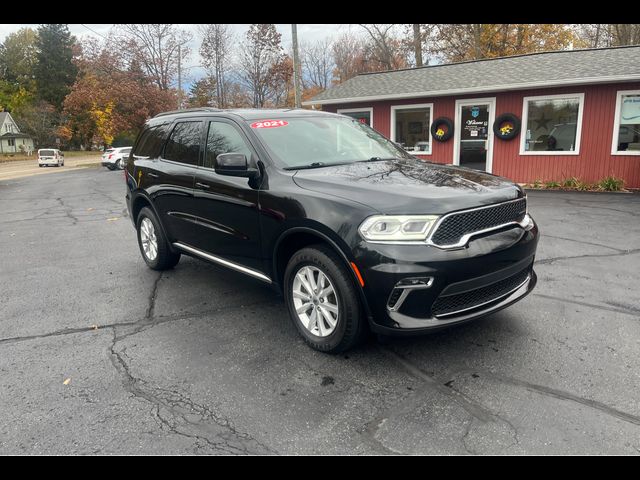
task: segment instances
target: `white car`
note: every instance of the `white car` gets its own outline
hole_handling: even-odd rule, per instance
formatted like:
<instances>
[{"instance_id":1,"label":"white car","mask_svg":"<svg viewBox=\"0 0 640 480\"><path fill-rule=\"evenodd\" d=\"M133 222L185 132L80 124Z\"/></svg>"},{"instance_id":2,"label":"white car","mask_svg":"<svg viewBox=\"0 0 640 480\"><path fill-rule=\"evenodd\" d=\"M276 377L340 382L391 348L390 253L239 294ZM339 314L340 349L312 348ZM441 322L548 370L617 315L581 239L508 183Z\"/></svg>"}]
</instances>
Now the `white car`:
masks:
<instances>
[{"instance_id":1,"label":"white car","mask_svg":"<svg viewBox=\"0 0 640 480\"><path fill-rule=\"evenodd\" d=\"M102 156L102 166L106 166L109 170L119 169L123 169L125 166L130 153L133 147L118 147L106 150Z\"/></svg>"},{"instance_id":2,"label":"white car","mask_svg":"<svg viewBox=\"0 0 640 480\"><path fill-rule=\"evenodd\" d=\"M57 149L38 149L38 163L39 167L48 166L64 166L64 153Z\"/></svg>"}]
</instances>

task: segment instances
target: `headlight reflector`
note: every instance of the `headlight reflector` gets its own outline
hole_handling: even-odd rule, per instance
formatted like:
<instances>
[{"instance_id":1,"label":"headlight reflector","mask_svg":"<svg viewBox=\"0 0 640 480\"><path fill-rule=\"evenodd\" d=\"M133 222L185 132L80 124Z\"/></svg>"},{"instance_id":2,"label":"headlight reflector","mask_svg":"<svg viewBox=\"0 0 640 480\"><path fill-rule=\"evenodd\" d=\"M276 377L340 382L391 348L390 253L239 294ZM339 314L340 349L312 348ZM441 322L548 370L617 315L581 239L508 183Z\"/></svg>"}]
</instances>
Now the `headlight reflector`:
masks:
<instances>
[{"instance_id":1,"label":"headlight reflector","mask_svg":"<svg viewBox=\"0 0 640 480\"><path fill-rule=\"evenodd\" d=\"M425 241L431 229L439 217L435 215L375 215L366 219L359 227L359 232L365 240L372 241L406 242L409 241Z\"/></svg>"}]
</instances>

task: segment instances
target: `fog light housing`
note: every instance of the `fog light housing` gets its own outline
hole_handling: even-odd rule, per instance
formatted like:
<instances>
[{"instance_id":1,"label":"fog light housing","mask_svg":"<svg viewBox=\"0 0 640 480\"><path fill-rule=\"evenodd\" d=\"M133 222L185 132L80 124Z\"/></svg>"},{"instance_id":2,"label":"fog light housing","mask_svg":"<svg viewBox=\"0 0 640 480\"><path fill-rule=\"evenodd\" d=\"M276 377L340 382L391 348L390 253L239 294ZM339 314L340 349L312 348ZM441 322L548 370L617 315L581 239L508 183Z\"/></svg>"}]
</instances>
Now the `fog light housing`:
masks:
<instances>
[{"instance_id":1,"label":"fog light housing","mask_svg":"<svg viewBox=\"0 0 640 480\"><path fill-rule=\"evenodd\" d=\"M406 278L399 281L394 287L387 301L387 308L393 312L398 311L412 290L426 289L431 287L434 281L434 277L416 277L414 278Z\"/></svg>"}]
</instances>

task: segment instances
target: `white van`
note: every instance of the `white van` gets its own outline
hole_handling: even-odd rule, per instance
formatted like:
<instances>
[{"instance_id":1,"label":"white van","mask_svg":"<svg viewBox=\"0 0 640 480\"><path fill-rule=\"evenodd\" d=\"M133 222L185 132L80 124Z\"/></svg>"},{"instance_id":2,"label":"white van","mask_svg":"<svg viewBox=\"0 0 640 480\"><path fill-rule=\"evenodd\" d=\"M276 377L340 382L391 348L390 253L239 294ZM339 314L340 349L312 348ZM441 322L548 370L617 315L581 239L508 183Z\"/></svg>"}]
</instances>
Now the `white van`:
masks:
<instances>
[{"instance_id":1,"label":"white van","mask_svg":"<svg viewBox=\"0 0 640 480\"><path fill-rule=\"evenodd\" d=\"M56 149L38 149L38 161L39 167L48 166L64 166L64 154L60 150Z\"/></svg>"}]
</instances>

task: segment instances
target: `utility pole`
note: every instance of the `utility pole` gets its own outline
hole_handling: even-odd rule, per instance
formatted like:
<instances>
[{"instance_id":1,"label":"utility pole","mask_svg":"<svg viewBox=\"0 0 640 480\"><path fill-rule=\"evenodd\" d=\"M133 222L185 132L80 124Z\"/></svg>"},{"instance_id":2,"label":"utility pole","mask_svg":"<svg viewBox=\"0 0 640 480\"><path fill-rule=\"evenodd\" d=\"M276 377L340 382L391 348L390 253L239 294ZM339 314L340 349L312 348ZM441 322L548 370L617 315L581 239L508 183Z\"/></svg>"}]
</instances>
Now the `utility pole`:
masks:
<instances>
[{"instance_id":1,"label":"utility pole","mask_svg":"<svg viewBox=\"0 0 640 480\"><path fill-rule=\"evenodd\" d=\"M292 23L292 39L293 57L293 61L295 96L295 108L301 108L301 101L300 78L300 69L298 49L297 34L297 25Z\"/></svg>"},{"instance_id":2,"label":"utility pole","mask_svg":"<svg viewBox=\"0 0 640 480\"><path fill-rule=\"evenodd\" d=\"M182 46L178 45L178 110L182 109L182 91L181 66L181 47Z\"/></svg>"}]
</instances>

